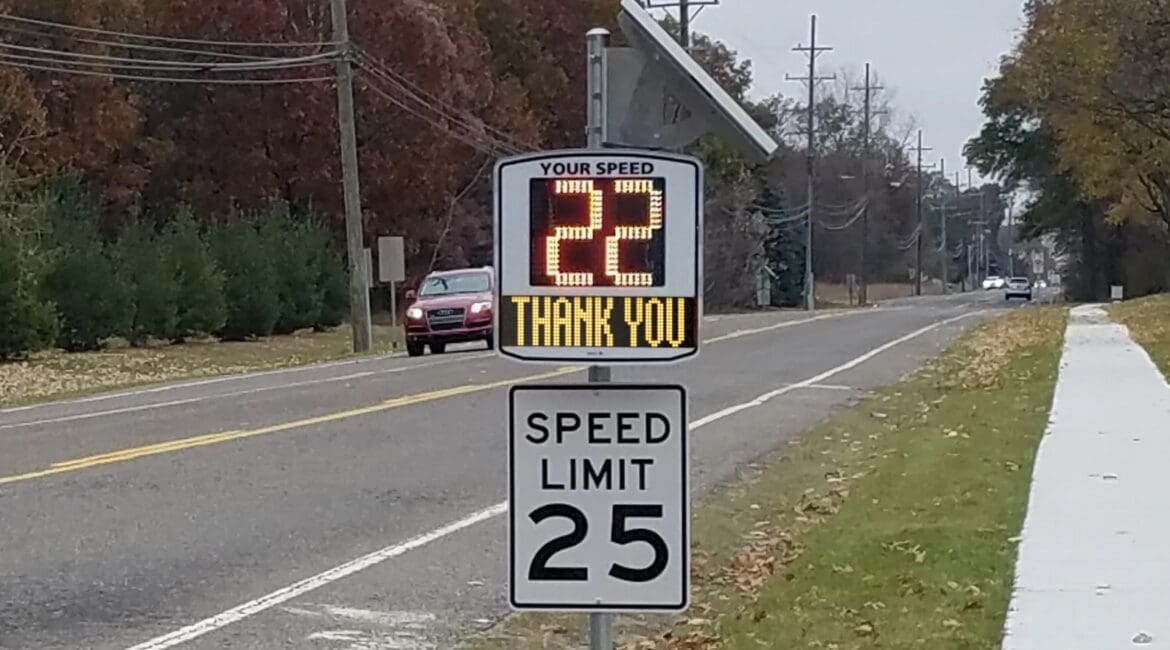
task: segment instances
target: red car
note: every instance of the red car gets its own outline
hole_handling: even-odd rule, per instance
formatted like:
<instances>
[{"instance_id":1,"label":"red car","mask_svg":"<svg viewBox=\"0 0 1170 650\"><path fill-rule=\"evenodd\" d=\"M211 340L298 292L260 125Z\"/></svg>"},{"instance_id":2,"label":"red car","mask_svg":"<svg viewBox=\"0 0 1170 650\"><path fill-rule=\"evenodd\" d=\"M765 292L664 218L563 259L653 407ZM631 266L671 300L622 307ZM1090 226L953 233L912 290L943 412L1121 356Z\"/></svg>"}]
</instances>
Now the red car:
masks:
<instances>
[{"instance_id":1,"label":"red car","mask_svg":"<svg viewBox=\"0 0 1170 650\"><path fill-rule=\"evenodd\" d=\"M410 303L406 313L406 345L409 356L421 356L427 346L433 355L445 352L447 344L480 340L486 341L489 349L493 346L493 273L490 267L473 269L462 269L430 273L423 281L418 291L408 291L405 296Z\"/></svg>"}]
</instances>

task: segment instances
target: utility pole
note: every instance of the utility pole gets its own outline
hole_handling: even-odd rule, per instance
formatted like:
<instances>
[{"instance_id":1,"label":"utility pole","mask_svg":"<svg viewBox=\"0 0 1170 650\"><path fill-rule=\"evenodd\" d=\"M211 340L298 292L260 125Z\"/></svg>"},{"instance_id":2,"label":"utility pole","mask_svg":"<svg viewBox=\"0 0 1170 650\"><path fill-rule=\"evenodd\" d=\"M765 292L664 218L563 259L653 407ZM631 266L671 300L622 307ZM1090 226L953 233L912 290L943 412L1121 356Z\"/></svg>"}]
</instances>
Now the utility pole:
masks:
<instances>
[{"instance_id":1,"label":"utility pole","mask_svg":"<svg viewBox=\"0 0 1170 650\"><path fill-rule=\"evenodd\" d=\"M915 281L914 294L919 297L922 293L923 236L924 232L923 211L923 190L924 192L922 173L923 169L922 156L923 152L933 150L923 146L923 131L919 129L917 147L913 149L917 156L917 187L916 206L917 226L918 232L916 244Z\"/></svg>"},{"instance_id":2,"label":"utility pole","mask_svg":"<svg viewBox=\"0 0 1170 650\"><path fill-rule=\"evenodd\" d=\"M871 65L868 61L865 65L865 74L864 87L854 89L864 91L863 142L862 174L863 178L862 235L859 276L860 280L859 305L867 305L868 290L867 252L869 241L868 233L869 219L869 210L871 127L871 120L873 115L882 113L885 111L873 111L871 104L874 93L885 88L873 84L871 74Z\"/></svg>"},{"instance_id":3,"label":"utility pole","mask_svg":"<svg viewBox=\"0 0 1170 650\"><path fill-rule=\"evenodd\" d=\"M342 158L343 190L348 263L353 351L361 354L370 350L372 337L368 281L371 270L364 268L364 228L361 209L352 81L353 77L346 5L346 0L331 0L331 16L334 40L339 46L342 53L336 65L339 133Z\"/></svg>"},{"instance_id":4,"label":"utility pole","mask_svg":"<svg viewBox=\"0 0 1170 650\"><path fill-rule=\"evenodd\" d=\"M972 169L969 165L967 168L968 180L968 190L978 190L979 194L979 219L985 220L987 216L986 211L986 197L982 187L976 188L973 183L972 173ZM984 260L984 277L989 273L989 266L988 262L990 255L986 250Z\"/></svg>"},{"instance_id":5,"label":"utility pole","mask_svg":"<svg viewBox=\"0 0 1170 650\"><path fill-rule=\"evenodd\" d=\"M692 39L691 28L692 21L705 7L719 4L719 0L658 0L653 2L646 0L636 0L641 7L648 9L670 9L678 6L679 12L679 33L677 41L683 49L689 51ZM692 14L692 8L697 8Z\"/></svg>"},{"instance_id":6,"label":"utility pole","mask_svg":"<svg viewBox=\"0 0 1170 650\"><path fill-rule=\"evenodd\" d=\"M802 81L807 83L808 94L807 101L807 150L806 154L807 172L807 195L808 203L805 261L805 309L811 312L815 310L815 277L814 273L813 232L815 225L815 165L816 145L815 136L816 86L820 81L835 80L835 75L818 77L816 73L816 60L821 52L832 51L832 47L817 46L816 36L817 32L817 18L815 14L810 17L810 46L797 45L792 51L808 53L808 77L794 77L786 75L788 81Z\"/></svg>"},{"instance_id":7,"label":"utility pole","mask_svg":"<svg viewBox=\"0 0 1170 650\"><path fill-rule=\"evenodd\" d=\"M1008 200L1005 207L1007 211L1008 233L1008 248L1009 278L1015 276L1014 265L1014 243L1015 239L1014 224L1014 194L1008 194Z\"/></svg>"},{"instance_id":8,"label":"utility pole","mask_svg":"<svg viewBox=\"0 0 1170 650\"><path fill-rule=\"evenodd\" d=\"M948 258L949 250L947 238L947 221L946 198L945 193L941 199L940 204L941 236L939 263L940 267L941 293L946 296L949 292L948 284L949 274L949 264ZM940 170L941 176L944 182L946 181L945 162L945 158L940 160Z\"/></svg>"}]
</instances>

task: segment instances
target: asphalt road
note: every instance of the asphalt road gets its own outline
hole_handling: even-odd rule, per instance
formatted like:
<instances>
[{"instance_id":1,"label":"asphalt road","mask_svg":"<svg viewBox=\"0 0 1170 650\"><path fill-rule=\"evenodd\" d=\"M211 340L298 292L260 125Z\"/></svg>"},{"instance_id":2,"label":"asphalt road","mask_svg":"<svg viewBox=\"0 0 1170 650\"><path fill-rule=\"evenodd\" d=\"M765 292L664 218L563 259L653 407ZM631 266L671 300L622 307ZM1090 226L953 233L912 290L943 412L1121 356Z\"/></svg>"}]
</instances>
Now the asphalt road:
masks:
<instances>
[{"instance_id":1,"label":"asphalt road","mask_svg":"<svg viewBox=\"0 0 1170 650\"><path fill-rule=\"evenodd\" d=\"M365 359L294 370L177 384L0 412L0 649L308 648L358 650L452 648L461 637L507 614L504 574L505 423L507 386L528 381L583 382L583 368L521 366L477 350L433 357ZM614 379L669 381L688 385L691 404L694 496L859 396L860 391L900 379L969 326L1005 307L997 292L907 301L846 313L774 313L710 318L704 324L705 349L698 359L667 368L618 370Z\"/></svg>"}]
</instances>

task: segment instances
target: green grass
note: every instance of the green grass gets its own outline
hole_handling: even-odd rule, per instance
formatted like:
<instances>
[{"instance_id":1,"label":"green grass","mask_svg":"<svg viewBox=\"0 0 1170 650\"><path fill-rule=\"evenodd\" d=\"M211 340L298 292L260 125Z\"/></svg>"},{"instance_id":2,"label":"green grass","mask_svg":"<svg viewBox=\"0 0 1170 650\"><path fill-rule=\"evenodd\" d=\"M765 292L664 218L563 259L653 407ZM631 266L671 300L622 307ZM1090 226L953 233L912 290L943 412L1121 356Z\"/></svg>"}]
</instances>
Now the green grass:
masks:
<instances>
[{"instance_id":1,"label":"green grass","mask_svg":"<svg viewBox=\"0 0 1170 650\"><path fill-rule=\"evenodd\" d=\"M339 359L352 355L350 327L346 325L326 332L307 332L246 342L202 342L134 348L122 345L98 352L68 353L57 351L40 353L25 361L0 363L0 407L11 406L166 381L223 375L296 366ZM392 332L389 326L374 326L374 352L389 352Z\"/></svg>"},{"instance_id":2,"label":"green grass","mask_svg":"<svg viewBox=\"0 0 1170 650\"><path fill-rule=\"evenodd\" d=\"M1032 459L1045 425L1055 380L1066 312L1061 307L1018 311L973 331L911 380L883 391L807 432L802 439L750 469L742 479L722 486L695 507L693 605L683 617L622 617L619 621L621 647L628 649L673 648L678 650L772 648L998 648L1013 575L1015 540L1025 512ZM523 614L513 617L466 645L475 650L580 647L586 622L581 616Z\"/></svg>"},{"instance_id":3,"label":"green grass","mask_svg":"<svg viewBox=\"0 0 1170 650\"><path fill-rule=\"evenodd\" d=\"M1166 376L1170 378L1170 294L1164 294L1128 301L1110 306L1108 310L1112 318L1127 326L1135 340L1144 347Z\"/></svg>"}]
</instances>

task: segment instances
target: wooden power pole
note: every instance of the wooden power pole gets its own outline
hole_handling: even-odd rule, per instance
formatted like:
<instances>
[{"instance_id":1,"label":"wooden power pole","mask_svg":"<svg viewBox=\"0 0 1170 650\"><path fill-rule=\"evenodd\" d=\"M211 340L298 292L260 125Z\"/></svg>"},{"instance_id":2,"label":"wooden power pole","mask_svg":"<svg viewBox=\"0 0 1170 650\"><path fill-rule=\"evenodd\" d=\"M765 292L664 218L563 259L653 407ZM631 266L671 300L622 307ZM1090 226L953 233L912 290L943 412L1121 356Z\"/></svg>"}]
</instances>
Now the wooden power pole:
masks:
<instances>
[{"instance_id":1,"label":"wooden power pole","mask_svg":"<svg viewBox=\"0 0 1170 650\"><path fill-rule=\"evenodd\" d=\"M807 122L806 126L807 144L806 158L807 170L807 225L805 241L805 309L810 312L815 310L815 286L813 245L814 241L813 233L815 225L815 167L816 145L815 135L816 103L816 86L820 81L835 80L835 75L818 77L816 73L816 62L820 52L831 51L833 47L817 46L817 18L815 14L810 17L810 46L797 45L792 50L808 54L808 77L794 77L786 75L788 81L801 81L807 83Z\"/></svg>"},{"instance_id":2,"label":"wooden power pole","mask_svg":"<svg viewBox=\"0 0 1170 650\"><path fill-rule=\"evenodd\" d=\"M346 4L346 0L331 0L333 39L341 49L342 54L337 63L338 122L342 159L343 191L349 276L351 326L354 353L362 353L370 351L372 336L368 282L370 270L365 268L364 251L364 228L361 209L352 81L353 76Z\"/></svg>"},{"instance_id":3,"label":"wooden power pole","mask_svg":"<svg viewBox=\"0 0 1170 650\"><path fill-rule=\"evenodd\" d=\"M883 89L882 85L874 85L871 74L871 65L868 61L865 65L864 86L855 89L864 91L863 124L863 152L862 165L863 187L862 224L859 277L860 282L859 305L866 305L868 298L868 281L867 256L869 241L869 206L871 142L871 122L873 116L885 112L872 110L872 101L874 93Z\"/></svg>"},{"instance_id":4,"label":"wooden power pole","mask_svg":"<svg viewBox=\"0 0 1170 650\"><path fill-rule=\"evenodd\" d=\"M917 146L912 150L916 152L917 185L916 202L917 230L915 266L915 283L914 292L916 296L922 295L923 255L923 239L925 228L923 217L923 168L922 155L926 150L930 152L931 148L923 146L923 131L919 130L917 136Z\"/></svg>"}]
</instances>

